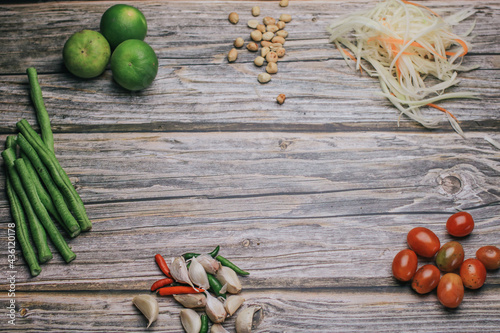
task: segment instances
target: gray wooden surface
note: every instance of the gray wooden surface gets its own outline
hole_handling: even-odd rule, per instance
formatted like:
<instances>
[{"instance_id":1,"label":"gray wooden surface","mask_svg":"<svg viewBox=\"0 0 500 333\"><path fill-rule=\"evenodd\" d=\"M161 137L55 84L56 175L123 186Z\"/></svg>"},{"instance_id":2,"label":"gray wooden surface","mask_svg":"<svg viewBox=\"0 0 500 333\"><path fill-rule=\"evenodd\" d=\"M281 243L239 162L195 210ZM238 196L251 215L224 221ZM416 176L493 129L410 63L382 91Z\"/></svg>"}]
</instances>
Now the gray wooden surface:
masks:
<instances>
[{"instance_id":1,"label":"gray wooden surface","mask_svg":"<svg viewBox=\"0 0 500 333\"><path fill-rule=\"evenodd\" d=\"M117 87L109 70L96 79L81 80L67 73L61 61L62 45L71 34L84 28L98 30L100 15L115 2L79 1L0 5L0 141L15 133L15 123L22 118L37 125L28 93L26 67L36 66L54 131L56 155L81 194L94 229L69 242L78 258L68 265L56 254L37 278L30 278L22 257L16 261L16 326L9 326L3 315L0 330L15 332L144 332L145 321L130 301L136 295L148 292L150 285L162 276L152 259L157 252L169 258L188 251L208 251L220 243L221 253L252 273L242 281L246 304L263 306L265 317L256 332L348 332L353 331L500 332L500 272L489 272L485 286L477 291L466 291L463 304L456 310L443 309L434 293L420 297L391 277L392 257L405 246L406 233L416 225L434 230L443 243L452 239L444 230L447 217L458 210L468 210L476 220L474 234L462 241L467 257L473 257L477 248L484 245L500 245L500 151L484 138L500 139L500 52L498 34L500 27L500 3L496 1L421 1L445 14L473 5L478 12L458 29L466 30L477 19L471 53L465 58L465 65L480 65L480 69L460 74L461 84L449 91L474 91L481 99L447 101L440 104L456 114L467 136L465 140L455 133L438 110L428 111L444 119L439 129L428 130L403 117L398 128L398 112L385 100L375 95L380 89L376 80L352 71L329 42L325 28L334 18L371 5L371 1L292 1L288 8L280 8L276 1L141 1L133 2L148 18L149 28L147 39L159 56L160 71L151 88L131 94ZM261 6L261 17L290 13L294 19L288 26L287 53L270 83L261 86L255 78L264 69L253 66L254 54L241 49L237 62L228 65L226 56L235 37L249 38L250 29L245 26L252 6ZM2 290L8 290L7 225L11 220L4 189L5 174L0 172L0 269ZM178 303L167 297L159 298L160 318L148 331L181 332ZM232 25L226 19L231 10L240 13L240 24ZM281 93L288 95L285 104L279 106L274 99ZM9 299L4 291L0 296L3 313ZM234 331L234 317L224 325Z\"/></svg>"}]
</instances>

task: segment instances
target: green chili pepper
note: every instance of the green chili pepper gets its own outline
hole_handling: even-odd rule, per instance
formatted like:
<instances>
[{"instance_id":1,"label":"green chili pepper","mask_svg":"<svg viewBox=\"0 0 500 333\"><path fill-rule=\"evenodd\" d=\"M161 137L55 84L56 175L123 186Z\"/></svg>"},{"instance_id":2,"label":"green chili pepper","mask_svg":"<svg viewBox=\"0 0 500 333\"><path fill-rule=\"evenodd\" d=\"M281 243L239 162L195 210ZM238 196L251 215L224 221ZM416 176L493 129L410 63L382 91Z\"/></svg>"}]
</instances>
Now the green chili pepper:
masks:
<instances>
[{"instance_id":1,"label":"green chili pepper","mask_svg":"<svg viewBox=\"0 0 500 333\"><path fill-rule=\"evenodd\" d=\"M71 250L59 231L51 219L47 211L40 200L36 192L36 190L30 177L23 159L19 158L14 161L16 170L17 170L23 186L37 216L44 227L51 240L66 262L68 263L75 259L76 257L75 253Z\"/></svg>"},{"instance_id":2,"label":"green chili pepper","mask_svg":"<svg viewBox=\"0 0 500 333\"><path fill-rule=\"evenodd\" d=\"M207 333L208 331L208 327L209 323L208 316L205 314L201 314L200 319L201 317L201 327L199 333Z\"/></svg>"},{"instance_id":3,"label":"green chili pepper","mask_svg":"<svg viewBox=\"0 0 500 333\"><path fill-rule=\"evenodd\" d=\"M221 290L223 287L222 283L217 279L214 275L207 273L207 277L210 285L210 288L217 297L221 297L226 298L226 294L225 293L221 293Z\"/></svg>"},{"instance_id":4,"label":"green chili pepper","mask_svg":"<svg viewBox=\"0 0 500 333\"><path fill-rule=\"evenodd\" d=\"M200 254L198 253L186 253L182 255L186 260L191 259L191 258L200 256ZM220 248L219 244L216 248L209 253L208 254L212 256L214 258L216 257L220 249Z\"/></svg>"},{"instance_id":5,"label":"green chili pepper","mask_svg":"<svg viewBox=\"0 0 500 333\"><path fill-rule=\"evenodd\" d=\"M47 169L36 152L26 140L22 134L20 134L17 141L23 152L28 158L33 165L53 201L54 205L62 220L64 225L71 225L78 224L70 211L62 194L54 183L54 182Z\"/></svg>"},{"instance_id":6,"label":"green chili pepper","mask_svg":"<svg viewBox=\"0 0 500 333\"><path fill-rule=\"evenodd\" d=\"M30 95L35 108L37 119L40 126L41 135L42 139L46 146L50 151L54 152L54 145L53 134L51 128L50 120L46 109L44 104L42 92L39 83L36 69L33 67L31 67L26 70L28 77L30 85Z\"/></svg>"},{"instance_id":7,"label":"green chili pepper","mask_svg":"<svg viewBox=\"0 0 500 333\"><path fill-rule=\"evenodd\" d=\"M11 147L2 152L2 156L5 162L7 169L7 173L10 180L11 184L21 203L28 220L32 238L38 253L38 259L40 263L44 263L53 258L53 256L48 246L47 241L46 233L37 216L24 189L18 173L14 166L14 162L16 158L15 152Z\"/></svg>"},{"instance_id":8,"label":"green chili pepper","mask_svg":"<svg viewBox=\"0 0 500 333\"><path fill-rule=\"evenodd\" d=\"M243 270L227 259L219 255L216 258L222 265L230 268L234 270L237 274L242 275L249 275L250 273Z\"/></svg>"}]
</instances>

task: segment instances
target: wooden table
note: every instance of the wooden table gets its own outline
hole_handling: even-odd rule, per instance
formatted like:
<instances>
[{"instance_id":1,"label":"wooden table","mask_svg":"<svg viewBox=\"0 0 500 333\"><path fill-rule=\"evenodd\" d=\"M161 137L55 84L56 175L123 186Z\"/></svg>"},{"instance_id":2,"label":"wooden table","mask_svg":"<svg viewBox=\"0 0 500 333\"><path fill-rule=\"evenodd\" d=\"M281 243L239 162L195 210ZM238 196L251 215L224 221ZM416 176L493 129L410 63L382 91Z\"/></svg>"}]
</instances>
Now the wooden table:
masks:
<instances>
[{"instance_id":1,"label":"wooden table","mask_svg":"<svg viewBox=\"0 0 500 333\"><path fill-rule=\"evenodd\" d=\"M220 243L222 254L252 273L242 279L245 304L263 306L264 318L256 332L339 332L358 331L487 332L500 331L500 271L489 272L486 284L478 291L466 290L464 301L457 310L447 310L439 304L435 292L422 297L390 276L393 256L406 246L406 233L415 226L430 227L444 243L453 239L445 231L445 222L452 213L465 209L475 217L476 227L472 235L461 240L468 258L482 245L500 245L500 150L484 138L500 141L500 57L499 53L500 7L499 1L420 1L445 15L471 5L478 11L458 29L465 31L475 19L473 47L463 63L481 68L460 74L461 83L449 91L474 91L480 100L450 100L440 104L458 116L467 139L457 136L439 110L427 111L444 118L438 129L428 130L403 116L398 127L398 111L386 100L375 94L381 90L377 80L350 69L329 40L325 27L337 17L372 5L371 0L292 1L288 8L279 8L277 1L198 1L133 1L145 15L150 26L146 40L158 54L160 69L152 87L131 94L114 84L110 69L96 79L81 80L68 73L62 62L62 47L68 36L82 29L98 30L101 13L116 2L106 1L43 2L0 5L0 141L16 133L15 123L23 117L37 127L25 69L36 66L54 132L56 154L83 199L94 228L69 242L78 258L68 265L56 254L37 278L31 278L22 258L17 259L13 274L7 264L7 225L12 221L4 191L5 173L0 173L0 266L2 290L9 290L8 276L15 274L15 327L6 323L10 298L5 291L1 294L1 331L20 332L143 332L146 322L130 301L135 295L148 294L150 285L162 276L153 259L157 252L169 259L188 251L207 252ZM279 71L267 85L258 84L256 76L264 70L253 65L255 55L242 48L237 61L230 64L225 59L235 37L249 38L250 29L246 25L252 6L260 5L263 17L290 13L294 19L288 24L287 55L279 62ZM148 331L181 332L178 303L168 297L158 297L161 315ZM226 19L231 10L240 13L240 23L233 25ZM278 106L276 96L284 92L287 102ZM224 327L234 332L234 318L229 318Z\"/></svg>"}]
</instances>

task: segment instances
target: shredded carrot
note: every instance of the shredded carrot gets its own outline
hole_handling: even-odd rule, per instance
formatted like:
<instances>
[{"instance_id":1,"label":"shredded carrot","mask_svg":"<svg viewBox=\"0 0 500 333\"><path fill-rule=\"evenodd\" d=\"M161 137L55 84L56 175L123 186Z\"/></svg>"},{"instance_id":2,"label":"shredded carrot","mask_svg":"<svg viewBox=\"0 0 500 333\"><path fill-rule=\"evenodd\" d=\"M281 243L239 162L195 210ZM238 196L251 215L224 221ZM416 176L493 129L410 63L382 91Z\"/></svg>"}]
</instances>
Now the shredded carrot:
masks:
<instances>
[{"instance_id":1,"label":"shredded carrot","mask_svg":"<svg viewBox=\"0 0 500 333\"><path fill-rule=\"evenodd\" d=\"M454 119L457 121L459 120L452 114L452 113L445 109L435 104L431 103L427 104L427 105L443 112L448 114Z\"/></svg>"},{"instance_id":2,"label":"shredded carrot","mask_svg":"<svg viewBox=\"0 0 500 333\"><path fill-rule=\"evenodd\" d=\"M351 59L354 61L357 61L356 57L350 53L350 52L345 49L342 48L342 50L344 53L345 54ZM363 71L361 67L360 68L360 72L363 73Z\"/></svg>"},{"instance_id":3,"label":"shredded carrot","mask_svg":"<svg viewBox=\"0 0 500 333\"><path fill-rule=\"evenodd\" d=\"M462 56L466 55L468 52L468 48L466 44L463 40L459 39L454 39L454 41L455 41L462 46L463 50L464 50L462 54L460 55Z\"/></svg>"}]
</instances>

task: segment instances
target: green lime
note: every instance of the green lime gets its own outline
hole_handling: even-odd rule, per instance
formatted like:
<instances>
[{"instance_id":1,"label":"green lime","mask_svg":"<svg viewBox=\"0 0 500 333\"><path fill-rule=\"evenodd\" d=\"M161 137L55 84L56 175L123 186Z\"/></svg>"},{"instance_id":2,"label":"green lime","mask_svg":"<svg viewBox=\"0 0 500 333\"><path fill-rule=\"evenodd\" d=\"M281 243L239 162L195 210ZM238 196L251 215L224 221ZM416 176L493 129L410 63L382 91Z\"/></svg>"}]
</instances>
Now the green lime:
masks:
<instances>
[{"instance_id":1,"label":"green lime","mask_svg":"<svg viewBox=\"0 0 500 333\"><path fill-rule=\"evenodd\" d=\"M129 39L133 39L144 40L147 32L147 24L146 19L142 12L135 7L123 4L117 4L107 9L101 17L100 26L100 30L109 42L112 49L116 48L122 42Z\"/></svg>"},{"instance_id":2,"label":"green lime","mask_svg":"<svg viewBox=\"0 0 500 333\"><path fill-rule=\"evenodd\" d=\"M87 30L83 30L72 35L66 42L63 49L63 60L68 70L76 76L83 78L93 78L103 73L109 61L111 53L110 46L105 37L97 31Z\"/></svg>"},{"instance_id":3,"label":"green lime","mask_svg":"<svg viewBox=\"0 0 500 333\"><path fill-rule=\"evenodd\" d=\"M110 64L112 73L115 80L119 85L128 90L135 91L143 89L149 86L156 77L158 69L158 60L156 54L149 44L141 40L130 39L121 43L114 51L112 55Z\"/></svg>"}]
</instances>

